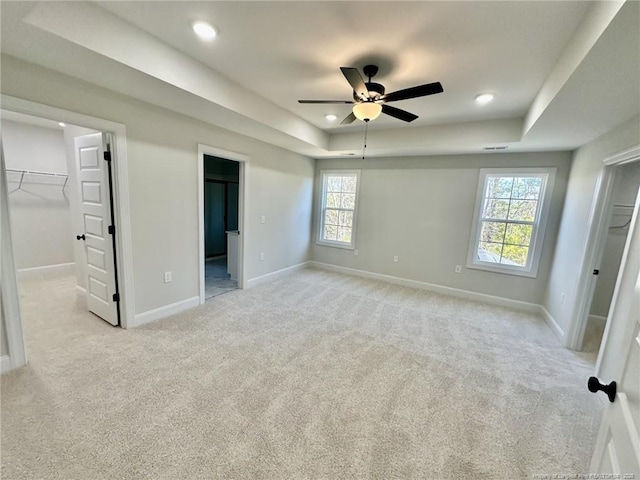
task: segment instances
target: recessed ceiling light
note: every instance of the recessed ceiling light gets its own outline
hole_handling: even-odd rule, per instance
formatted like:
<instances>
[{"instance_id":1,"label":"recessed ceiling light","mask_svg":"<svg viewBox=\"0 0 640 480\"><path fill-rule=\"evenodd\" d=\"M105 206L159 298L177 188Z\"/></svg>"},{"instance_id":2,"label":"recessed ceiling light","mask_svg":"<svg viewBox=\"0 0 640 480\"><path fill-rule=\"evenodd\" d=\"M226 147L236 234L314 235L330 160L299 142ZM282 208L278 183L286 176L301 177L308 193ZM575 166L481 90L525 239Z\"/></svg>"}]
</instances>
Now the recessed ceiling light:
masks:
<instances>
[{"instance_id":1,"label":"recessed ceiling light","mask_svg":"<svg viewBox=\"0 0 640 480\"><path fill-rule=\"evenodd\" d=\"M59 122L58 124L59 126L64 128L65 126L66 128L66 124L62 122Z\"/></svg>"},{"instance_id":2,"label":"recessed ceiling light","mask_svg":"<svg viewBox=\"0 0 640 480\"><path fill-rule=\"evenodd\" d=\"M483 105L488 103L492 101L495 97L495 95L491 93L483 93L481 94L480 94L475 97L475 101L479 104Z\"/></svg>"},{"instance_id":3,"label":"recessed ceiling light","mask_svg":"<svg viewBox=\"0 0 640 480\"><path fill-rule=\"evenodd\" d=\"M337 120L337 116L333 114L327 114L325 117L327 121L333 122L333 121Z\"/></svg>"},{"instance_id":4,"label":"recessed ceiling light","mask_svg":"<svg viewBox=\"0 0 640 480\"><path fill-rule=\"evenodd\" d=\"M193 30L202 40L209 41L213 40L217 34L216 30L208 23L199 21L193 24Z\"/></svg>"}]
</instances>

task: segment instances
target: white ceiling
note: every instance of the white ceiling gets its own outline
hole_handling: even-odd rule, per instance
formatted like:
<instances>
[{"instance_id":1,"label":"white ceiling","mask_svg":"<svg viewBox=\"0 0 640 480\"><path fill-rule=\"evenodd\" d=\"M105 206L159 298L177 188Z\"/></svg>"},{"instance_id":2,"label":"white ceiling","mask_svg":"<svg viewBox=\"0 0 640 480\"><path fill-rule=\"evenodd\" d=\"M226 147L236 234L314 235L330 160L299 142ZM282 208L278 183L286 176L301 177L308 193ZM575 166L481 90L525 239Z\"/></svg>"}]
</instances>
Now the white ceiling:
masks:
<instances>
[{"instance_id":1,"label":"white ceiling","mask_svg":"<svg viewBox=\"0 0 640 480\"><path fill-rule=\"evenodd\" d=\"M342 126L326 121L325 114L334 112L341 119L351 111L348 105L299 105L297 99L351 99L351 90L338 67L377 63L382 71L374 80L384 84L388 92L438 80L443 84L445 93L392 104L421 116L410 124L384 115L370 124L368 155L409 155L476 152L487 146L507 144L510 151L573 149L640 113L640 33L640 3L571 1L537 2L374 2L368 1L221 2L2 2L2 52L82 79L317 158L361 151L363 123ZM190 25L196 20L210 21L220 33L212 43L203 43L194 36ZM475 94L488 91L497 94L494 102L481 108L473 101Z\"/></svg>"}]
</instances>

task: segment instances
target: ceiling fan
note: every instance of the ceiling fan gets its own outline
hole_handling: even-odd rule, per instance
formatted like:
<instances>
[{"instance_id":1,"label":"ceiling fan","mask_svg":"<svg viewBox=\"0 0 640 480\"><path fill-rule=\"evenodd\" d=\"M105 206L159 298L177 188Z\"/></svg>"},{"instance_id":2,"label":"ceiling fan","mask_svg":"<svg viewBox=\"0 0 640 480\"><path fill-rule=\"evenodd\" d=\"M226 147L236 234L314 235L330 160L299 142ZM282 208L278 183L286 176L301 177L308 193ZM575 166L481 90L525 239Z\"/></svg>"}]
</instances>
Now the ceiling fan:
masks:
<instances>
[{"instance_id":1,"label":"ceiling fan","mask_svg":"<svg viewBox=\"0 0 640 480\"><path fill-rule=\"evenodd\" d=\"M415 120L418 116L404 110L388 105L388 102L403 100L441 93L444 91L440 82L436 82L417 86L385 94L385 87L381 84L370 81L378 73L378 67L374 65L366 65L363 69L363 73L369 79L366 83L357 68L351 67L340 67L341 71L353 89L353 101L341 100L297 100L302 104L353 104L353 111L340 124L349 124L358 119L368 122L376 118L383 113L407 122Z\"/></svg>"}]
</instances>

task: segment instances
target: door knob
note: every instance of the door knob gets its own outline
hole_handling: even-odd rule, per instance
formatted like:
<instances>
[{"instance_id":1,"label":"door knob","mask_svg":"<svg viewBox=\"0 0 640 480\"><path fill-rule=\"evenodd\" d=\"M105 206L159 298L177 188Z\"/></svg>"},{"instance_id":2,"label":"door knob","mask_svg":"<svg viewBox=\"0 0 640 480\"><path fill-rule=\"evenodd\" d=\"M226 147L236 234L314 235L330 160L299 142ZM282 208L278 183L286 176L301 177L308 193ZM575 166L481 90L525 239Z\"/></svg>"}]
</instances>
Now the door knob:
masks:
<instances>
[{"instance_id":1,"label":"door knob","mask_svg":"<svg viewBox=\"0 0 640 480\"><path fill-rule=\"evenodd\" d=\"M85 238L85 235L83 234L81 235L76 235L76 239L79 240L83 240L84 242Z\"/></svg>"},{"instance_id":2,"label":"door knob","mask_svg":"<svg viewBox=\"0 0 640 480\"><path fill-rule=\"evenodd\" d=\"M588 381L588 390L594 393L601 390L607 395L611 403L613 403L615 399L617 388L616 382L612 381L610 384L606 385L601 384L599 380L595 377L590 377Z\"/></svg>"}]
</instances>

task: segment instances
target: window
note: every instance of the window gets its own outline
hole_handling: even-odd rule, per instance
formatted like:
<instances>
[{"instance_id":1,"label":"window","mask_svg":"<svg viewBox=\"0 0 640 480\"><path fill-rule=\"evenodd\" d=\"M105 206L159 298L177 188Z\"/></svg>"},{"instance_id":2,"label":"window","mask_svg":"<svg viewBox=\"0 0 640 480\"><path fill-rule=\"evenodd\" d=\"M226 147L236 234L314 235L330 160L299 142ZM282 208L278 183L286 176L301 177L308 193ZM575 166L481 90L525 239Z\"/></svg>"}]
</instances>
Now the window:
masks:
<instances>
[{"instance_id":1,"label":"window","mask_svg":"<svg viewBox=\"0 0 640 480\"><path fill-rule=\"evenodd\" d=\"M467 267L531 277L536 277L546 222L556 169L539 169L481 169Z\"/></svg>"},{"instance_id":2,"label":"window","mask_svg":"<svg viewBox=\"0 0 640 480\"><path fill-rule=\"evenodd\" d=\"M355 232L358 190L360 171L344 171L322 171L322 193L318 243L320 244L345 248L355 248Z\"/></svg>"}]
</instances>

